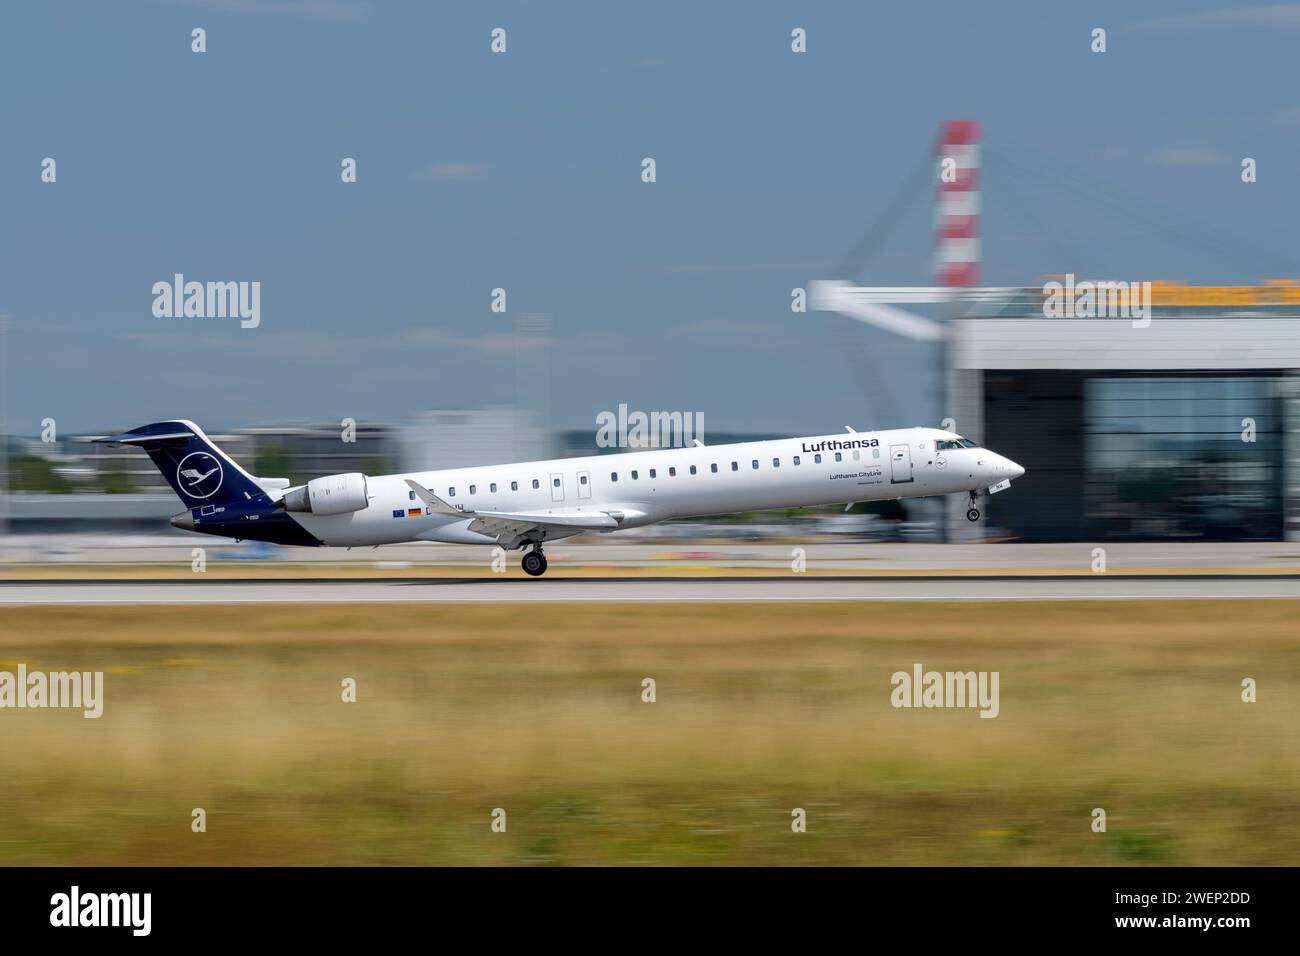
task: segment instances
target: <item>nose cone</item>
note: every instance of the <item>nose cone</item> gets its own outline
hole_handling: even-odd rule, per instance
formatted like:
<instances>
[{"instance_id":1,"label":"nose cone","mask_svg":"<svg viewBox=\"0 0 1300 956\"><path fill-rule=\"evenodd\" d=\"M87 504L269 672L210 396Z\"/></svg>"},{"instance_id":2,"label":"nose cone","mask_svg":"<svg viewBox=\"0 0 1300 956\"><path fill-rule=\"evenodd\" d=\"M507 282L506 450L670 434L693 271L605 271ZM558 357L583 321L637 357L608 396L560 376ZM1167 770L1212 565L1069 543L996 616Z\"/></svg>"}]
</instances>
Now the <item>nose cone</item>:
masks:
<instances>
[{"instance_id":1,"label":"nose cone","mask_svg":"<svg viewBox=\"0 0 1300 956\"><path fill-rule=\"evenodd\" d=\"M1010 478L1017 479L1025 474L1025 468L1010 459L1004 459L1009 470L1008 474Z\"/></svg>"},{"instance_id":2,"label":"nose cone","mask_svg":"<svg viewBox=\"0 0 1300 956\"><path fill-rule=\"evenodd\" d=\"M195 526L193 517L191 511L187 511L176 514L169 519L172 526L182 530L193 531Z\"/></svg>"}]
</instances>

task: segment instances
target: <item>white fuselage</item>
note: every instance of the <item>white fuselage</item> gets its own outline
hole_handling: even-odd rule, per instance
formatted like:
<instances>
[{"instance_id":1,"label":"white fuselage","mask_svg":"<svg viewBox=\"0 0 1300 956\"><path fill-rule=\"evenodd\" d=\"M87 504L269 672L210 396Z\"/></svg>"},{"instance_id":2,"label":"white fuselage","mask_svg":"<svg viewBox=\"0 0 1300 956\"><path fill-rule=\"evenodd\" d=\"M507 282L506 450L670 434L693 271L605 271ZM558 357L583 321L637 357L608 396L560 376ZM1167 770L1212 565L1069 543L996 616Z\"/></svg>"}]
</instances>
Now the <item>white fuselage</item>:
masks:
<instances>
[{"instance_id":1,"label":"white fuselage","mask_svg":"<svg viewBox=\"0 0 1300 956\"><path fill-rule=\"evenodd\" d=\"M623 529L666 520L749 511L928 496L979 490L1025 473L1019 465L983 447L936 449L936 442L959 437L939 429L918 427L723 445L674 448L383 476L367 478L368 507L350 513L326 516L295 512L292 517L327 546L364 546L416 541L494 544L497 539L468 530L474 517L436 513L415 497L406 479L412 479L452 506L470 512L526 513L558 516L601 511L615 515ZM550 537L581 533L577 529Z\"/></svg>"}]
</instances>

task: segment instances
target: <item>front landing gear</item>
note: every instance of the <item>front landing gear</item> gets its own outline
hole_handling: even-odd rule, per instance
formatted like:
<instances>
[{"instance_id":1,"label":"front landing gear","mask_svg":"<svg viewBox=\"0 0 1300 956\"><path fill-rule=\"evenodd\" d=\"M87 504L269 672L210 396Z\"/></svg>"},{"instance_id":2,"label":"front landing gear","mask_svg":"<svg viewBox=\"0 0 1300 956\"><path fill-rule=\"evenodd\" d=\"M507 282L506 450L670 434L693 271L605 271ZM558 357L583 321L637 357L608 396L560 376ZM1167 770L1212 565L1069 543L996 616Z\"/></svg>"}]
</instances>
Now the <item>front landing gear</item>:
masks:
<instances>
[{"instance_id":1,"label":"front landing gear","mask_svg":"<svg viewBox=\"0 0 1300 956\"><path fill-rule=\"evenodd\" d=\"M525 573L534 577L543 575L547 569L547 561L540 545L534 545L532 549L524 555L521 561L521 565Z\"/></svg>"},{"instance_id":2,"label":"front landing gear","mask_svg":"<svg viewBox=\"0 0 1300 956\"><path fill-rule=\"evenodd\" d=\"M971 491L969 494L969 505L966 514L967 519L972 522L978 521L980 517L980 512L975 506L977 499L977 492Z\"/></svg>"}]
</instances>

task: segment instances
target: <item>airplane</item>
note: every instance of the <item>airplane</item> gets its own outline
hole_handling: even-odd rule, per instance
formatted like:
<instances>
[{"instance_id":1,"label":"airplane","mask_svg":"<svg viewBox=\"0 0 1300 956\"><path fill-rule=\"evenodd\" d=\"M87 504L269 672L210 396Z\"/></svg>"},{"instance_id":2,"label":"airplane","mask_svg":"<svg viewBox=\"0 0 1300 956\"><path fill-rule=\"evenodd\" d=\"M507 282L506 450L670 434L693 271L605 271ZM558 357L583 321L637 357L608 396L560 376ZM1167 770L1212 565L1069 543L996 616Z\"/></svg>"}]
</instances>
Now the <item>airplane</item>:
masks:
<instances>
[{"instance_id":1,"label":"airplane","mask_svg":"<svg viewBox=\"0 0 1300 956\"><path fill-rule=\"evenodd\" d=\"M188 509L170 518L172 526L187 531L294 546L361 547L421 541L494 545L510 551L526 548L520 564L534 578L547 572L544 544L575 535L641 527L665 520L752 511L967 493L969 520L979 519L979 493L998 493L1026 472L1020 465L953 432L927 427L836 434L722 445L661 448L615 454L377 476L353 472L323 476L293 487L288 478L255 478L212 443L198 425L184 419L152 423L94 441L142 448Z\"/></svg>"}]
</instances>

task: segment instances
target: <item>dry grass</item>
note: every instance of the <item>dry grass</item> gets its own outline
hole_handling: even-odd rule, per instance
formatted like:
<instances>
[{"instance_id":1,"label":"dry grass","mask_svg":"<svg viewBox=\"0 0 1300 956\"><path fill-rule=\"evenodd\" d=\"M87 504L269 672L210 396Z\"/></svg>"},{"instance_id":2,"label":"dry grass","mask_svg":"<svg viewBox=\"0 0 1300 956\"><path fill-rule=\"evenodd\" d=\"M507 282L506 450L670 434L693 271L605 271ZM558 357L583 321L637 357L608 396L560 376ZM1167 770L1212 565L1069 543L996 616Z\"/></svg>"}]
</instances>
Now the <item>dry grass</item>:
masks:
<instances>
[{"instance_id":1,"label":"dry grass","mask_svg":"<svg viewBox=\"0 0 1300 956\"><path fill-rule=\"evenodd\" d=\"M1297 864L1300 856L1300 602L1189 602L740 605L346 606L31 608L0 610L0 668L107 670L105 716L96 722L73 712L0 710L6 769L0 776L0 864L567 863ZM889 705L890 675L918 661L937 670L999 670L1002 716L983 721L973 711L895 710ZM1107 834L1091 833L1089 812L1100 805L1110 815ZM359 703L339 702L343 677L358 679ZM790 833L792 807L808 810L809 833ZM1239 701L1245 675L1259 681L1259 703ZM191 808L207 809L208 833L190 833ZM508 833L489 832L492 808L508 811ZM658 703L639 700L643 677L657 680Z\"/></svg>"}]
</instances>

